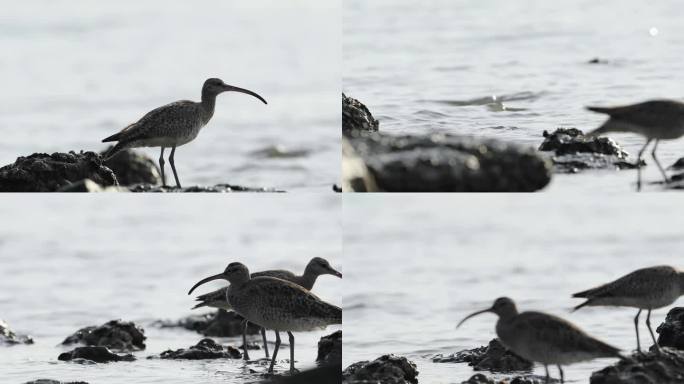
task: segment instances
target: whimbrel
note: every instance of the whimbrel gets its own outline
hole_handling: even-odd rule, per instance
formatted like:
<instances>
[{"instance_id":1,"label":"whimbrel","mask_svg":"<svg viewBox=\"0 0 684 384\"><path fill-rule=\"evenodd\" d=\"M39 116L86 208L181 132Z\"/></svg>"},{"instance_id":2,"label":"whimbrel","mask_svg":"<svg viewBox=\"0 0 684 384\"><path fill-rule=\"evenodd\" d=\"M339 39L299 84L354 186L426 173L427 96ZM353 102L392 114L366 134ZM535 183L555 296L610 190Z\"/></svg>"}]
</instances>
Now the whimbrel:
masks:
<instances>
[{"instance_id":1,"label":"whimbrel","mask_svg":"<svg viewBox=\"0 0 684 384\"><path fill-rule=\"evenodd\" d=\"M479 311L465 317L457 326L458 328L467 320L477 315L488 312L495 313L499 318L496 324L496 334L504 346L525 359L543 364L546 372L546 382L550 380L548 365L556 365L559 371L561 382L564 382L564 373L561 366L602 357L621 357L618 349L596 339L588 335L570 322L555 316L540 312L527 311L519 313L512 299L505 297L501 297L496 300L491 308Z\"/></svg>"},{"instance_id":2,"label":"whimbrel","mask_svg":"<svg viewBox=\"0 0 684 384\"><path fill-rule=\"evenodd\" d=\"M118 142L106 155L105 159L110 158L124 149L140 147L161 147L159 162L163 184L165 184L164 169L164 148L171 148L169 159L177 187L181 187L175 166L174 159L176 147L183 145L195 139L201 129L207 124L214 114L216 96L221 93L230 91L248 94L257 98L265 104L267 103L261 96L249 90L225 84L220 78L210 78L205 81L202 88L202 102L196 102L185 100L175 102L155 109L149 112L136 122L126 127L121 131L102 140L102 142Z\"/></svg>"},{"instance_id":3,"label":"whimbrel","mask_svg":"<svg viewBox=\"0 0 684 384\"><path fill-rule=\"evenodd\" d=\"M323 301L306 289L294 283L277 278L264 276L251 278L248 268L242 263L235 262L228 265L222 273L205 278L194 285L187 294L190 294L199 286L213 280L222 279L229 281L230 285L227 290L227 300L233 310L250 322L267 329L273 329L276 334L275 346L268 372L272 372L281 342L279 332L284 331L288 333L290 346L290 371L294 373L294 336L291 332L309 331L317 329L321 329L333 324L342 324L342 310L338 307Z\"/></svg>"},{"instance_id":4,"label":"whimbrel","mask_svg":"<svg viewBox=\"0 0 684 384\"><path fill-rule=\"evenodd\" d=\"M322 275L329 274L342 278L342 274L331 266L328 261L320 257L314 257L308 263L303 274L298 275L286 270L269 270L250 274L252 278L263 276L273 277L292 282L299 285L308 290L312 289L318 277ZM201 295L195 300L201 302L193 307L194 309L206 306L227 310L231 310L230 304L227 302L226 293L228 286L215 291ZM260 331L262 336L265 354L268 359L269 356L266 335L264 327ZM248 361L249 357L246 347L244 356ZM246 339L246 334L243 334L243 339Z\"/></svg>"},{"instance_id":5,"label":"whimbrel","mask_svg":"<svg viewBox=\"0 0 684 384\"><path fill-rule=\"evenodd\" d=\"M641 190L641 168L640 164L643 153L651 142L655 141L651 154L666 183L670 182L666 173L656 156L657 146L661 140L668 140L680 138L684 135L684 103L671 100L654 100L626 106L609 108L603 107L587 107L588 110L609 115L609 119L601 126L587 135L596 136L600 134L611 132L628 132L640 134L646 138L646 143L638 153L636 166L638 170L637 183L637 190Z\"/></svg>"},{"instance_id":6,"label":"whimbrel","mask_svg":"<svg viewBox=\"0 0 684 384\"><path fill-rule=\"evenodd\" d=\"M684 272L681 272L670 266L657 266L636 270L614 281L589 290L573 294L573 297L586 298L586 301L574 308L576 310L586 306L621 306L638 308L634 323L637 340L637 351L641 351L640 346L638 322L642 310L647 310L646 324L656 348L660 349L650 324L650 316L652 310L670 305L676 301L680 296L684 295Z\"/></svg>"}]
</instances>

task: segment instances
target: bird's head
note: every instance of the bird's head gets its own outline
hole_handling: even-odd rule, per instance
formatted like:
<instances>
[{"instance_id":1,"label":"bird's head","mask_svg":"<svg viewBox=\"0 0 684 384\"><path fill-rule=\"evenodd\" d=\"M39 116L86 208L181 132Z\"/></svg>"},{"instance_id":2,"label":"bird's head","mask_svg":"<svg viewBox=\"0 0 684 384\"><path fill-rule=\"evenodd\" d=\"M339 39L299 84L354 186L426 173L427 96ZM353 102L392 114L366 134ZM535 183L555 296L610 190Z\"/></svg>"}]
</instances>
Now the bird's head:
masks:
<instances>
[{"instance_id":1,"label":"bird's head","mask_svg":"<svg viewBox=\"0 0 684 384\"><path fill-rule=\"evenodd\" d=\"M315 257L311 259L306 268L305 273L309 273L318 276L328 274L336 276L342 279L342 273L341 273L333 268L326 259L319 257Z\"/></svg>"},{"instance_id":2,"label":"bird's head","mask_svg":"<svg viewBox=\"0 0 684 384\"><path fill-rule=\"evenodd\" d=\"M188 293L188 296L199 286L211 281L220 279L229 281L233 285L238 285L245 282L250 280L250 274L248 268L244 264L237 262L233 262L228 265L223 272L203 279L198 282L192 287Z\"/></svg>"},{"instance_id":3,"label":"bird's head","mask_svg":"<svg viewBox=\"0 0 684 384\"><path fill-rule=\"evenodd\" d=\"M215 96L223 92L238 92L247 94L255 97L262 101L265 104L267 104L266 100L256 93L245 89L225 84L221 79L217 78L208 78L204 83L202 90L203 95L208 95Z\"/></svg>"},{"instance_id":4,"label":"bird's head","mask_svg":"<svg viewBox=\"0 0 684 384\"><path fill-rule=\"evenodd\" d=\"M467 316L462 320L458 323L457 328L461 326L465 321L475 316L485 313L493 313L497 314L501 318L508 318L517 315L517 309L515 304L513 300L507 297L501 297L496 299L493 305L489 308L475 312Z\"/></svg>"}]
</instances>

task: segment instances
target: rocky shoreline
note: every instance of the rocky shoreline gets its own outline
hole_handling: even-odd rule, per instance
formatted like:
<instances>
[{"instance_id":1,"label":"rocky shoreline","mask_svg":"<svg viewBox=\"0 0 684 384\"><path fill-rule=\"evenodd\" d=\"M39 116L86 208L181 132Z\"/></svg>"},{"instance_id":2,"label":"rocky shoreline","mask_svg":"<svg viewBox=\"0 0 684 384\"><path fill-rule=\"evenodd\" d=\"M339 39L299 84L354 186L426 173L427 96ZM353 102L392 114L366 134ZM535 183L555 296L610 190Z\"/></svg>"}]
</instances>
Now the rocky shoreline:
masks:
<instances>
[{"instance_id":1,"label":"rocky shoreline","mask_svg":"<svg viewBox=\"0 0 684 384\"><path fill-rule=\"evenodd\" d=\"M272 188L260 187L251 187L222 183L211 186L191 186L180 188L168 186L162 186L160 172L154 160L133 150L125 150L105 162L99 153L85 151L52 154L38 153L20 157L13 163L0 167L0 192L185 192L212 192L216 193L239 192L283 192Z\"/></svg>"}]
</instances>

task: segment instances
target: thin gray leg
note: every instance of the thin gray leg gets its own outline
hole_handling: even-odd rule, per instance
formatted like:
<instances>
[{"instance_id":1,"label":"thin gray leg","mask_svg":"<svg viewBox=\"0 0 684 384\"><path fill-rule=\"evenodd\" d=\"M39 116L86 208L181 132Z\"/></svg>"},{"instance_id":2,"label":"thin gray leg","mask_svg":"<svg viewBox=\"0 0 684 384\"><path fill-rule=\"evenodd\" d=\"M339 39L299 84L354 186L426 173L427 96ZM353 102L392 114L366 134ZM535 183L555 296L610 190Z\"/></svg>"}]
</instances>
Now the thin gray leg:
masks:
<instances>
[{"instance_id":1,"label":"thin gray leg","mask_svg":"<svg viewBox=\"0 0 684 384\"><path fill-rule=\"evenodd\" d=\"M273 370L277 355L281 342L280 336L278 331L277 330L275 331L276 337L275 345L274 349L270 366L268 370L269 373L273 373Z\"/></svg>"},{"instance_id":2,"label":"thin gray leg","mask_svg":"<svg viewBox=\"0 0 684 384\"><path fill-rule=\"evenodd\" d=\"M657 166L664 178L665 184L669 183L669 180L665 171L656 156L656 150L659 143L659 140L655 140L655 143L651 154Z\"/></svg>"},{"instance_id":3,"label":"thin gray leg","mask_svg":"<svg viewBox=\"0 0 684 384\"><path fill-rule=\"evenodd\" d=\"M243 345L244 352L243 356L244 360L249 360L249 355L247 346L247 342L246 335L249 322L245 319L243 322L243 335L242 333Z\"/></svg>"},{"instance_id":4,"label":"thin gray leg","mask_svg":"<svg viewBox=\"0 0 684 384\"><path fill-rule=\"evenodd\" d=\"M650 321L651 309L649 309L647 313L646 324L657 350L660 351L660 348L658 343L656 339L652 330Z\"/></svg>"},{"instance_id":5,"label":"thin gray leg","mask_svg":"<svg viewBox=\"0 0 684 384\"><path fill-rule=\"evenodd\" d=\"M294 337L292 333L288 331L289 340L290 346L290 371L291 373L295 373L295 367L294 362L295 364L294 355L295 341Z\"/></svg>"},{"instance_id":6,"label":"thin gray leg","mask_svg":"<svg viewBox=\"0 0 684 384\"><path fill-rule=\"evenodd\" d=\"M641 352L640 347L639 333L638 326L638 321L640 314L642 310L640 308L634 320L637 342L637 352Z\"/></svg>"},{"instance_id":7,"label":"thin gray leg","mask_svg":"<svg viewBox=\"0 0 684 384\"><path fill-rule=\"evenodd\" d=\"M557 365L558 371L559 369L560 377L560 382L563 383L564 383L564 373L562 369L561 365Z\"/></svg>"},{"instance_id":8,"label":"thin gray leg","mask_svg":"<svg viewBox=\"0 0 684 384\"><path fill-rule=\"evenodd\" d=\"M642 148L638 153L637 160L638 177L637 182L637 191L640 191L641 187L641 161L643 153L652 140L650 137Z\"/></svg>"},{"instance_id":9,"label":"thin gray leg","mask_svg":"<svg viewBox=\"0 0 684 384\"><path fill-rule=\"evenodd\" d=\"M161 147L161 153L159 159L159 164L161 173L162 185L162 186L166 186L166 181L164 169L165 162L164 159L164 153L165 147Z\"/></svg>"},{"instance_id":10,"label":"thin gray leg","mask_svg":"<svg viewBox=\"0 0 684 384\"><path fill-rule=\"evenodd\" d=\"M549 384L548 383L550 382L550 377L548 369L548 365L546 364L544 364L545 374L545 383Z\"/></svg>"},{"instance_id":11,"label":"thin gray leg","mask_svg":"<svg viewBox=\"0 0 684 384\"><path fill-rule=\"evenodd\" d=\"M169 162L172 168L176 184L178 188L182 188L181 187L175 166L174 157L176 148L175 144L172 148L172 149L171 153L169 157Z\"/></svg>"},{"instance_id":12,"label":"thin gray leg","mask_svg":"<svg viewBox=\"0 0 684 384\"><path fill-rule=\"evenodd\" d=\"M269 353L267 343L266 332L265 328L262 327L261 329L261 333L263 342L264 349L266 358L269 358Z\"/></svg>"}]
</instances>

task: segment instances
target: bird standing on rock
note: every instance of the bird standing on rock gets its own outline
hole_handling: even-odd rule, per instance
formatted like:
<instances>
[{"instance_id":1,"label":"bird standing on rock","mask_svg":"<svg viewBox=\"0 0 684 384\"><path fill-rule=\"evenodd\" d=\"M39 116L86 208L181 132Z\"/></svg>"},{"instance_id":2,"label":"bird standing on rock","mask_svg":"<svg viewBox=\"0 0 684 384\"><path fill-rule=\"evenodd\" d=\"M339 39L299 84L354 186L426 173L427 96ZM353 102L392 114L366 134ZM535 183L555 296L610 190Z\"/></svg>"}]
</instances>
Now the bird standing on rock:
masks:
<instances>
[{"instance_id":1,"label":"bird standing on rock","mask_svg":"<svg viewBox=\"0 0 684 384\"><path fill-rule=\"evenodd\" d=\"M588 335L573 324L561 318L541 312L528 311L519 313L512 299L505 297L501 297L496 300L491 308L479 311L465 317L457 326L458 328L467 320L477 315L485 313L495 313L499 318L496 324L496 333L502 344L519 356L531 361L543 363L546 374L546 382L550 381L548 365L557 365L560 375L561 383L564 383L564 374L561 366L602 357L622 357L617 348L611 346Z\"/></svg>"},{"instance_id":2,"label":"bird standing on rock","mask_svg":"<svg viewBox=\"0 0 684 384\"><path fill-rule=\"evenodd\" d=\"M177 187L181 187L175 166L174 159L176 147L183 145L195 139L201 129L207 124L214 114L216 96L221 93L230 91L248 94L257 98L265 104L268 104L261 96L249 90L225 84L220 78L210 78L205 81L202 88L202 102L195 102L187 100L178 101L155 109L149 112L138 121L126 127L121 131L102 140L102 142L118 142L104 157L108 159L124 149L142 147L161 147L159 162L163 184L165 184L164 169L164 148L171 148L169 159Z\"/></svg>"},{"instance_id":3,"label":"bird standing on rock","mask_svg":"<svg viewBox=\"0 0 684 384\"><path fill-rule=\"evenodd\" d=\"M657 146L661 140L672 140L684 136L684 103L672 100L654 100L631 105L611 108L603 107L586 107L591 111L606 114L610 117L603 125L588 134L589 137L611 132L630 132L640 134L646 138L646 143L638 153L636 166L638 170L637 183L637 191L641 190L641 160L643 153L651 142L655 140L651 154L666 183L670 182L666 173L656 156Z\"/></svg>"}]
</instances>

